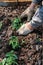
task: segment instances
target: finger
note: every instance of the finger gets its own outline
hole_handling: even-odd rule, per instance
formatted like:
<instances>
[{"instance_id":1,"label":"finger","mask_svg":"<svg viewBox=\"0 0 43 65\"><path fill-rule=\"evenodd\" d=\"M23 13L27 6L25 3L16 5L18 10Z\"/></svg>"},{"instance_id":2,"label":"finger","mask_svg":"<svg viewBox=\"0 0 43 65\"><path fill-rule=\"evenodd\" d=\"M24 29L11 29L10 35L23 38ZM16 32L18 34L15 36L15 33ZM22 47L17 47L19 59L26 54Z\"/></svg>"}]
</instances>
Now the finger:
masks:
<instances>
[{"instance_id":1,"label":"finger","mask_svg":"<svg viewBox=\"0 0 43 65\"><path fill-rule=\"evenodd\" d=\"M21 30L17 31L18 36L19 35L23 35L23 30L19 31Z\"/></svg>"},{"instance_id":2,"label":"finger","mask_svg":"<svg viewBox=\"0 0 43 65\"><path fill-rule=\"evenodd\" d=\"M28 15L27 21L30 21L32 19L32 15L34 14L30 13Z\"/></svg>"},{"instance_id":3,"label":"finger","mask_svg":"<svg viewBox=\"0 0 43 65\"><path fill-rule=\"evenodd\" d=\"M22 35L25 27L25 24L24 24L16 31L18 35L19 34L20 35L21 33Z\"/></svg>"},{"instance_id":4,"label":"finger","mask_svg":"<svg viewBox=\"0 0 43 65\"><path fill-rule=\"evenodd\" d=\"M24 11L20 16L21 20L22 19L26 16L26 13Z\"/></svg>"},{"instance_id":5,"label":"finger","mask_svg":"<svg viewBox=\"0 0 43 65\"><path fill-rule=\"evenodd\" d=\"M30 22L31 18L32 17L28 16L27 21Z\"/></svg>"}]
</instances>

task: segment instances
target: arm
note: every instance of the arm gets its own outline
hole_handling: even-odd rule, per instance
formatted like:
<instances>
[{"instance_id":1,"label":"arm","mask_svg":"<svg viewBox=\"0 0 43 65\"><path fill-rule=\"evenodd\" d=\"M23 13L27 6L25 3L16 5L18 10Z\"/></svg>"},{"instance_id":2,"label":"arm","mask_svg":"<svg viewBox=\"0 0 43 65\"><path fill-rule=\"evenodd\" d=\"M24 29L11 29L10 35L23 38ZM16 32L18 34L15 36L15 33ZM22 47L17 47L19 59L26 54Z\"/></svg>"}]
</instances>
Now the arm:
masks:
<instances>
[{"instance_id":1,"label":"arm","mask_svg":"<svg viewBox=\"0 0 43 65\"><path fill-rule=\"evenodd\" d=\"M30 20L32 13L33 15L34 9L34 8L38 5L32 2L30 6L23 12L22 13L20 17L20 18L24 18L26 15L28 18L28 20Z\"/></svg>"},{"instance_id":2,"label":"arm","mask_svg":"<svg viewBox=\"0 0 43 65\"><path fill-rule=\"evenodd\" d=\"M23 24L17 31L18 35L26 35L34 30L34 29L30 21L29 23ZM29 21L34 9L38 4L39 2L40 4L41 0L33 0L31 4L22 14L23 17L26 16L26 13L28 17L28 21Z\"/></svg>"},{"instance_id":3,"label":"arm","mask_svg":"<svg viewBox=\"0 0 43 65\"><path fill-rule=\"evenodd\" d=\"M30 6L29 5L30 10L33 10L36 6L42 2L42 0L32 0L32 2Z\"/></svg>"},{"instance_id":4,"label":"arm","mask_svg":"<svg viewBox=\"0 0 43 65\"><path fill-rule=\"evenodd\" d=\"M24 18L26 16L27 17L27 21L31 21L30 20L33 14L35 7L39 4L37 3L41 3L42 0L32 0L32 2L30 6L21 14L20 18Z\"/></svg>"},{"instance_id":5,"label":"arm","mask_svg":"<svg viewBox=\"0 0 43 65\"><path fill-rule=\"evenodd\" d=\"M33 3L35 3L39 4L43 1L41 0L32 0Z\"/></svg>"},{"instance_id":6,"label":"arm","mask_svg":"<svg viewBox=\"0 0 43 65\"><path fill-rule=\"evenodd\" d=\"M30 6L28 7L31 11L35 9L34 8L38 5L37 4L32 2Z\"/></svg>"}]
</instances>

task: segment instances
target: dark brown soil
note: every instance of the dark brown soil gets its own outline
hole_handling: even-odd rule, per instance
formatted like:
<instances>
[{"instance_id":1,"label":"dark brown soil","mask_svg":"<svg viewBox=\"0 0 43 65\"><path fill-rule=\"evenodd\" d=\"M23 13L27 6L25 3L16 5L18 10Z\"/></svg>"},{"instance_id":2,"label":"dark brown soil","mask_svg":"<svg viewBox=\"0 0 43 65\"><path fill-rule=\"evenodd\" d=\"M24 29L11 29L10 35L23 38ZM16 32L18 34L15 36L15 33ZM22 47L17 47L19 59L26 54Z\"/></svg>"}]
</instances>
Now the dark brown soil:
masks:
<instances>
[{"instance_id":1,"label":"dark brown soil","mask_svg":"<svg viewBox=\"0 0 43 65\"><path fill-rule=\"evenodd\" d=\"M1 41L0 42L0 61L2 57L2 60L4 58L6 53L12 49L8 44L9 37L13 35L15 35L18 37L19 41L21 45L21 48L17 50L16 49L16 53L18 56L18 61L19 65L41 65L43 61L42 56L43 58L43 43L42 45L43 41L43 33L42 35L43 31L43 26L41 26L35 30L31 33L26 36L18 36L16 34L16 31L12 30L11 25L11 20L13 20L13 19L16 15L20 15L28 6L28 4L25 6L18 6L15 10L15 7L0 7L0 21L4 22L3 23L3 26L1 31L0 32L0 40L3 40ZM23 45L21 42L22 38L25 42L24 43ZM40 42L35 41L39 38L40 40Z\"/></svg>"}]
</instances>

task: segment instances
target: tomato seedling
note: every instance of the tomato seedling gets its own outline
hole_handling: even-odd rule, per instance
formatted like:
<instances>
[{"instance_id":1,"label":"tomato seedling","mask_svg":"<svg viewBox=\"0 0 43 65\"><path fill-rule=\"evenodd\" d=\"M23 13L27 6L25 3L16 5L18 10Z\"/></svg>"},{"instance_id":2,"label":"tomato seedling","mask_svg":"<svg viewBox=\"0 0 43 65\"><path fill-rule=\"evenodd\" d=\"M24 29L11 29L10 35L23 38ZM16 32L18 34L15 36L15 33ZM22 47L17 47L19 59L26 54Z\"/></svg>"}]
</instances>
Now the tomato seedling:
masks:
<instances>
[{"instance_id":1,"label":"tomato seedling","mask_svg":"<svg viewBox=\"0 0 43 65\"><path fill-rule=\"evenodd\" d=\"M20 26L24 23L21 23L21 19L19 17L15 17L17 18L13 19L12 24L11 23L12 28L17 30L18 28L19 30Z\"/></svg>"},{"instance_id":2,"label":"tomato seedling","mask_svg":"<svg viewBox=\"0 0 43 65\"><path fill-rule=\"evenodd\" d=\"M1 63L0 61L0 65L18 65L17 61L18 57L14 54L14 51L11 51L6 54L6 58L3 59Z\"/></svg>"},{"instance_id":3,"label":"tomato seedling","mask_svg":"<svg viewBox=\"0 0 43 65\"><path fill-rule=\"evenodd\" d=\"M2 27L2 22L0 22L0 31Z\"/></svg>"},{"instance_id":4,"label":"tomato seedling","mask_svg":"<svg viewBox=\"0 0 43 65\"><path fill-rule=\"evenodd\" d=\"M11 45L13 49L17 49L19 46L19 44L18 37L14 36L11 36L9 40L9 45Z\"/></svg>"}]
</instances>

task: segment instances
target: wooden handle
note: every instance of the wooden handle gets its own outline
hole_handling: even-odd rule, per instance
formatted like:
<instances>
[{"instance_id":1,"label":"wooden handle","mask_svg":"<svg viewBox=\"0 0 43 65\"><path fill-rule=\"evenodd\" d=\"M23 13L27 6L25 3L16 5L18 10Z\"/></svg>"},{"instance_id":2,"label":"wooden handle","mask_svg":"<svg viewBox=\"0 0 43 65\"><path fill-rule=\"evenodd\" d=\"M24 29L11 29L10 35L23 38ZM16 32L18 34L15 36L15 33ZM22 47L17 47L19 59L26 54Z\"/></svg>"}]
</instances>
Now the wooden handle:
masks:
<instances>
[{"instance_id":1,"label":"wooden handle","mask_svg":"<svg viewBox=\"0 0 43 65\"><path fill-rule=\"evenodd\" d=\"M17 0L20 2L28 2L33 0Z\"/></svg>"},{"instance_id":2,"label":"wooden handle","mask_svg":"<svg viewBox=\"0 0 43 65\"><path fill-rule=\"evenodd\" d=\"M0 0L0 2L18 2L16 1L20 2L24 2L31 1L33 0Z\"/></svg>"}]
</instances>

